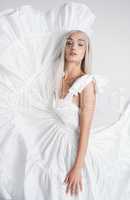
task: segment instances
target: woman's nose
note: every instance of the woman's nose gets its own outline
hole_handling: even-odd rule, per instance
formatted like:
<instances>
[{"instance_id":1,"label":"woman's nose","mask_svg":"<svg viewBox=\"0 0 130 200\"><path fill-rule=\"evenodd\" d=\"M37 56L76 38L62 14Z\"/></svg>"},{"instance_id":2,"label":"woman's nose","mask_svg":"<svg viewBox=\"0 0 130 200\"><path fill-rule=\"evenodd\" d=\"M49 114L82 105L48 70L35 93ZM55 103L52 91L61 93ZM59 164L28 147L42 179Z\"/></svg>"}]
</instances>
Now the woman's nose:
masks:
<instances>
[{"instance_id":1,"label":"woman's nose","mask_svg":"<svg viewBox=\"0 0 130 200\"><path fill-rule=\"evenodd\" d=\"M75 44L72 44L72 48L74 51L77 47L77 44L73 43Z\"/></svg>"}]
</instances>

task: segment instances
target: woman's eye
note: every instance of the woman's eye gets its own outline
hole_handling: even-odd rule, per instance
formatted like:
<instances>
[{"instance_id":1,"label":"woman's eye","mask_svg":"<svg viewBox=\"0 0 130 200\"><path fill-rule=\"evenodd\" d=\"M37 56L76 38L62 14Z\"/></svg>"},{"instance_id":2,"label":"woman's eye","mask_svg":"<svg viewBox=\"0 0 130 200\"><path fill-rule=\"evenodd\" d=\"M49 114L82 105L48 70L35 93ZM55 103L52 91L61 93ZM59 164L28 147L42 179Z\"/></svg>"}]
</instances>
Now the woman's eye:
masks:
<instances>
[{"instance_id":1,"label":"woman's eye","mask_svg":"<svg viewBox=\"0 0 130 200\"><path fill-rule=\"evenodd\" d=\"M66 44L69 46L71 46L73 43L74 42L68 41ZM79 42L78 46L84 46L84 44L80 43Z\"/></svg>"},{"instance_id":2,"label":"woman's eye","mask_svg":"<svg viewBox=\"0 0 130 200\"><path fill-rule=\"evenodd\" d=\"M72 45L72 42L67 42L67 45Z\"/></svg>"},{"instance_id":3,"label":"woman's eye","mask_svg":"<svg viewBox=\"0 0 130 200\"><path fill-rule=\"evenodd\" d=\"M79 46L83 46L83 44L79 44Z\"/></svg>"}]
</instances>

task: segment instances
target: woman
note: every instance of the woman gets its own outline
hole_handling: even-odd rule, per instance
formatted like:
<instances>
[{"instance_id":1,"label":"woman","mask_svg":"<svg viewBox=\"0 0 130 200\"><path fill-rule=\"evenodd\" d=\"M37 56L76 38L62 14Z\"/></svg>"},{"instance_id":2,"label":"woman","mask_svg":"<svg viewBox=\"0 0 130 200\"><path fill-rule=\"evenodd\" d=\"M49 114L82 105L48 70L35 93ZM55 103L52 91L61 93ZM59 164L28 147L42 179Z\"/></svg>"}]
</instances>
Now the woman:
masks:
<instances>
[{"instance_id":1,"label":"woman","mask_svg":"<svg viewBox=\"0 0 130 200\"><path fill-rule=\"evenodd\" d=\"M83 166L86 152L86 148L88 141L89 131L91 124L94 109L95 105L96 96L95 95L95 84L93 80L87 85L87 83L82 90L83 91L79 91L76 95L71 98L71 101L75 103L80 110L79 115L80 113L80 132L80 136L78 154L75 161L73 167L65 179L65 183L67 183L67 193L70 189L72 195L74 191L75 192L78 192L78 186L82 191L81 169ZM90 46L89 39L85 33L81 31L71 31L67 36L65 50L65 72L64 76L62 80L62 85L61 90L59 95L61 99L65 98L68 92L67 92L75 81L77 80L75 79L81 80L78 78L82 77L87 74L89 70L89 66L85 66L87 59L89 59L90 54L89 50ZM69 104L68 107L69 109Z\"/></svg>"}]
</instances>

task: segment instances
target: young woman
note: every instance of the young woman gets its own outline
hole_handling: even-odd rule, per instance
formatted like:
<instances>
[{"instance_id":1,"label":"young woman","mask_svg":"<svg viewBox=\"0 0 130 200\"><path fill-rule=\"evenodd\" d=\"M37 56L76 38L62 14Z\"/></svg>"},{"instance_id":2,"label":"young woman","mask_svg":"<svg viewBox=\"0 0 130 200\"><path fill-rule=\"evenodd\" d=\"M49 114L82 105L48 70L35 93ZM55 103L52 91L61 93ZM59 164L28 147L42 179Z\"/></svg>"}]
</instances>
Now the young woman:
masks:
<instances>
[{"instance_id":1,"label":"young woman","mask_svg":"<svg viewBox=\"0 0 130 200\"><path fill-rule=\"evenodd\" d=\"M75 161L68 169L72 168L68 173L65 179L65 183L67 184L67 192L70 190L71 194L79 192L79 190L85 189L82 184L81 169L84 167L85 157L88 141L91 124L92 119L94 111L96 98L95 91L95 83L93 78L88 84L87 81L90 77L89 71L91 67L87 64L91 54L91 49L89 39L85 33L81 31L72 31L67 34L65 43L64 56L64 75L61 82L59 96L59 100L62 106L61 112L63 112L63 117L62 119L68 128L69 126L73 127L73 132L77 132L77 136L80 138L78 144L78 150ZM73 86L76 86L77 80L81 85L73 95ZM68 101L68 104L65 102ZM76 131L80 130L79 132ZM72 89L72 95L71 91ZM87 182L87 176L86 179ZM65 133L68 134L70 133Z\"/></svg>"}]
</instances>

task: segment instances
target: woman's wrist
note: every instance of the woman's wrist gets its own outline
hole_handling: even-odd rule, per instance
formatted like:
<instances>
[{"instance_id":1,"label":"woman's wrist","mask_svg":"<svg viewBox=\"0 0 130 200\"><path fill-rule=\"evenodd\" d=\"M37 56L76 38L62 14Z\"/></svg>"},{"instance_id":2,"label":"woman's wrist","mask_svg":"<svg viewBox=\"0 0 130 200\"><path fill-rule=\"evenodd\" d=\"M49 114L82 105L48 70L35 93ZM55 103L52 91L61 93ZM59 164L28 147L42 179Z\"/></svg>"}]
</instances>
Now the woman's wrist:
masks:
<instances>
[{"instance_id":1,"label":"woman's wrist","mask_svg":"<svg viewBox=\"0 0 130 200\"><path fill-rule=\"evenodd\" d=\"M82 162L78 163L80 162L75 162L74 167L79 170L81 170L84 166L85 162L81 163Z\"/></svg>"}]
</instances>

